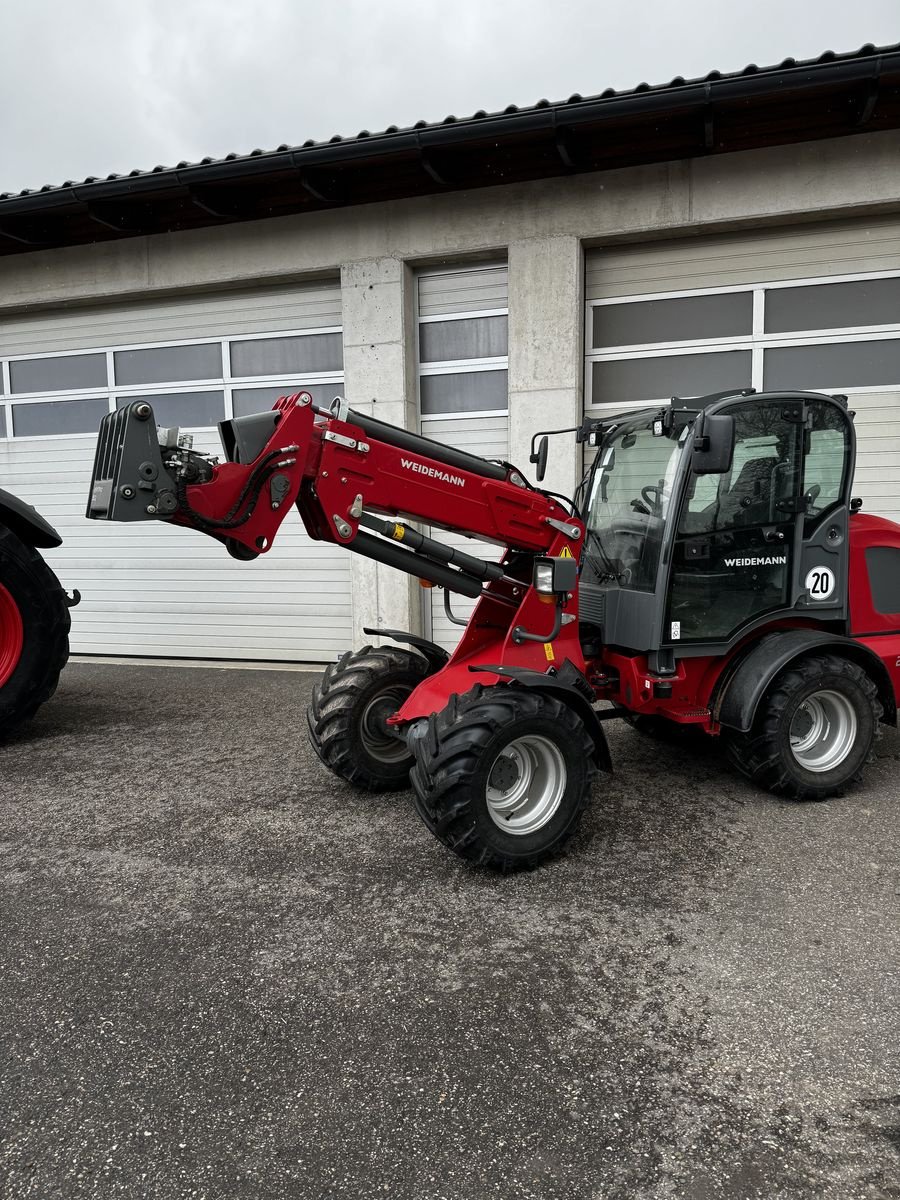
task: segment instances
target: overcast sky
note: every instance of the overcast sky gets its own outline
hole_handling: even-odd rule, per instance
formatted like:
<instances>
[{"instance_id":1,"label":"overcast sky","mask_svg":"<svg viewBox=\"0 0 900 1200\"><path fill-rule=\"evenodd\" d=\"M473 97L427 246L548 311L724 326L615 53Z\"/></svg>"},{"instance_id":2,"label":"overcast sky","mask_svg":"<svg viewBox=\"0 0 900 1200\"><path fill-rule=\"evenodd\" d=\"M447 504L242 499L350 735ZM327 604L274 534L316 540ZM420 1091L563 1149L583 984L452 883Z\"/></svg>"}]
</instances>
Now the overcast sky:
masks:
<instances>
[{"instance_id":1,"label":"overcast sky","mask_svg":"<svg viewBox=\"0 0 900 1200\"><path fill-rule=\"evenodd\" d=\"M252 149L415 122L569 96L706 73L817 55L825 49L852 50L869 41L880 45L900 42L900 0L441 0L83 0L6 0L0 37L0 191L11 190Z\"/></svg>"}]
</instances>

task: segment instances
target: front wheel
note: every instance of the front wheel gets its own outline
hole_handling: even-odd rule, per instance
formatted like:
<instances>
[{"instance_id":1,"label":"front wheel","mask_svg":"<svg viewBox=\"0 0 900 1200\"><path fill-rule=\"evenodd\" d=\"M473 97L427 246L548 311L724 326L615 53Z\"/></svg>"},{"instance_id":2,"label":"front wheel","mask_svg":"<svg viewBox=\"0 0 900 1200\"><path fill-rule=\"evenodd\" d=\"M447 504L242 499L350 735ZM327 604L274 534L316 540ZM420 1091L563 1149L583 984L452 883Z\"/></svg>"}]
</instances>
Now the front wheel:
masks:
<instances>
[{"instance_id":1,"label":"front wheel","mask_svg":"<svg viewBox=\"0 0 900 1200\"><path fill-rule=\"evenodd\" d=\"M865 765L872 759L882 711L875 684L860 666L842 657L826 654L813 656L783 670L762 702L753 728L749 734L731 734L725 743L731 763L748 778L775 793L797 800L824 800L842 793L849 785L860 780Z\"/></svg>"},{"instance_id":2,"label":"front wheel","mask_svg":"<svg viewBox=\"0 0 900 1200\"><path fill-rule=\"evenodd\" d=\"M402 736L393 732L386 721L404 702L414 689L431 671L423 656L396 647L366 648L346 653L335 663L329 665L313 691L307 714L310 741L321 761L332 772L358 788L375 793L408 788L412 757Z\"/></svg>"},{"instance_id":3,"label":"front wheel","mask_svg":"<svg viewBox=\"0 0 900 1200\"><path fill-rule=\"evenodd\" d=\"M576 831L589 800L596 771L596 749L579 715L555 697L512 685L500 684L488 686L479 685L463 696L453 696L446 708L410 732L415 763L411 776L418 812L427 826L444 845L469 862L507 871L536 865L560 851Z\"/></svg>"}]
</instances>

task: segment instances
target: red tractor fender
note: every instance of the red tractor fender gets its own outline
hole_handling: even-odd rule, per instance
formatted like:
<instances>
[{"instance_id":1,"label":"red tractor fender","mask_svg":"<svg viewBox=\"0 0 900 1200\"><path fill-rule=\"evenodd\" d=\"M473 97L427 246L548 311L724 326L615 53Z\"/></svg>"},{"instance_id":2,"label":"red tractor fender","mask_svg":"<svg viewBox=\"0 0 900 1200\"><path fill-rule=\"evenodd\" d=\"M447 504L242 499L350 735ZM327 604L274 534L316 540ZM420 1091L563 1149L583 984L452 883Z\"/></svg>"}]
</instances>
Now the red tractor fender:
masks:
<instances>
[{"instance_id":1,"label":"red tractor fender","mask_svg":"<svg viewBox=\"0 0 900 1200\"><path fill-rule=\"evenodd\" d=\"M890 676L884 664L873 651L858 641L822 630L807 628L794 628L770 632L753 645L749 652L730 661L717 682L710 706L714 719L721 725L742 732L749 732L752 728L758 708L767 690L778 674L788 665L807 656L814 651L830 650L860 665L876 684L883 709L883 722L894 726L897 720L897 699Z\"/></svg>"},{"instance_id":2,"label":"red tractor fender","mask_svg":"<svg viewBox=\"0 0 900 1200\"><path fill-rule=\"evenodd\" d=\"M23 542L35 548L54 548L62 545L62 539L56 531L35 509L12 494L0 489L0 522L10 530Z\"/></svg>"},{"instance_id":3,"label":"red tractor fender","mask_svg":"<svg viewBox=\"0 0 900 1200\"><path fill-rule=\"evenodd\" d=\"M593 707L593 692L587 680L567 658L557 672L553 675L522 667L485 664L469 668L474 674L483 672L500 676L503 682L498 686L514 685L544 692L557 698L574 710L581 718L595 746L595 762L602 771L609 774L614 772L606 736L599 718Z\"/></svg>"}]
</instances>

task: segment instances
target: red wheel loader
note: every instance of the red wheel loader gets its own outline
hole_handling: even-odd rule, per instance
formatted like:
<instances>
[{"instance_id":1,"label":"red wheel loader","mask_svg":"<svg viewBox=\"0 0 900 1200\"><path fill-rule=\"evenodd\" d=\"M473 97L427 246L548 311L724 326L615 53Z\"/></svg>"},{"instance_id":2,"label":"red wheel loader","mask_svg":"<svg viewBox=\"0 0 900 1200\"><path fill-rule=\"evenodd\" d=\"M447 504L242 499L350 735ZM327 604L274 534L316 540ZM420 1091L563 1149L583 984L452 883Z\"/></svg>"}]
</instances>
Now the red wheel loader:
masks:
<instances>
[{"instance_id":1,"label":"red wheel loader","mask_svg":"<svg viewBox=\"0 0 900 1200\"><path fill-rule=\"evenodd\" d=\"M136 401L103 420L87 516L118 521L164 520L204 532L242 561L267 553L287 512L296 506L311 539L326 540L478 602L454 653L404 630L366 629L397 645L346 653L325 671L308 713L311 742L325 767L354 786L375 791L413 787L417 811L433 834L464 859L505 870L535 865L561 849L576 831L597 774L611 770L603 722L621 717L649 730L694 731L723 739L736 769L774 792L795 800L826 800L860 779L882 723L895 724L900 683L900 525L862 513L851 498L856 436L845 398L812 393L754 394L747 390L658 406L535 436L531 458L542 481L550 433L571 434L597 452L572 500L539 489L510 463L487 461L353 411L340 399L324 410L303 392L279 400L273 411L223 422L224 462L194 452L176 430L157 430L149 403ZM441 530L461 532L500 548L496 562L442 543Z\"/></svg>"},{"instance_id":2,"label":"red wheel loader","mask_svg":"<svg viewBox=\"0 0 900 1200\"><path fill-rule=\"evenodd\" d=\"M69 608L78 598L70 601L38 550L60 546L62 538L34 509L10 493L0 490L0 740L33 714L55 691L60 673L68 658Z\"/></svg>"}]
</instances>

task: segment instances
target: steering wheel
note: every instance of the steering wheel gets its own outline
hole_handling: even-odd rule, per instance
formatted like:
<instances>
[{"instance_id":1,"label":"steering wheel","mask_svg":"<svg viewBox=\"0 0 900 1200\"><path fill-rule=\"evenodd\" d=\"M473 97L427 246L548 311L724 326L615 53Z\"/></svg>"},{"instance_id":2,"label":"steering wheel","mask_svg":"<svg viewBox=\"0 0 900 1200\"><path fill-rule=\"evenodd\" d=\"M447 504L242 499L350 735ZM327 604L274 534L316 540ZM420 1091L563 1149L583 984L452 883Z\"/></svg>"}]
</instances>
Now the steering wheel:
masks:
<instances>
[{"instance_id":1,"label":"steering wheel","mask_svg":"<svg viewBox=\"0 0 900 1200\"><path fill-rule=\"evenodd\" d=\"M650 514L657 517L661 515L665 493L662 485L648 485L641 488L641 496L649 508Z\"/></svg>"},{"instance_id":2,"label":"steering wheel","mask_svg":"<svg viewBox=\"0 0 900 1200\"><path fill-rule=\"evenodd\" d=\"M643 539L654 538L659 536L664 524L662 518L651 515L641 518L637 516L633 517L622 515L615 519L609 530L609 534L613 536L624 534Z\"/></svg>"}]
</instances>

